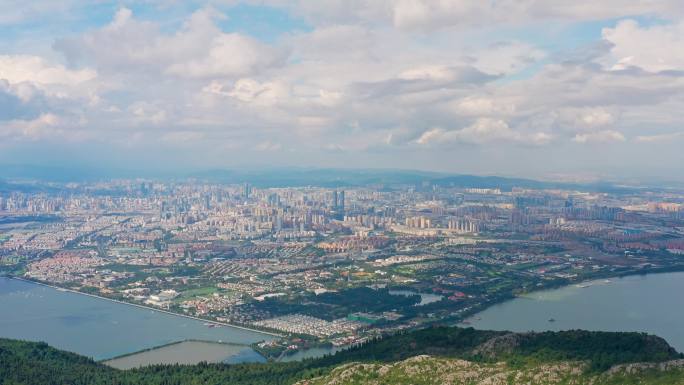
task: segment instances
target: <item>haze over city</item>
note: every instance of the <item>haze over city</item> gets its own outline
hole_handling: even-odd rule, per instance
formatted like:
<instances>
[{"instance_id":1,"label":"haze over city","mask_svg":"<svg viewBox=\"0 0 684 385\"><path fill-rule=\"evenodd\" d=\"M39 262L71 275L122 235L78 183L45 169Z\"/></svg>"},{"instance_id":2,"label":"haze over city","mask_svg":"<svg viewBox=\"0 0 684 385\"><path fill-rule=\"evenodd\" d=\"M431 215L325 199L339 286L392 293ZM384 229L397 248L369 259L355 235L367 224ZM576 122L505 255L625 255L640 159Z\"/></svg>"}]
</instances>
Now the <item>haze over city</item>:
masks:
<instances>
[{"instance_id":1,"label":"haze over city","mask_svg":"<svg viewBox=\"0 0 684 385\"><path fill-rule=\"evenodd\" d=\"M0 5L0 164L20 165L138 169L169 171L282 166L408 169L575 180L618 179L637 180L682 180L684 107L683 9L678 1L605 1L583 4L573 1L535 1L463 2L404 0L310 2L306 1L91 1L3 1Z\"/></svg>"},{"instance_id":2,"label":"haze over city","mask_svg":"<svg viewBox=\"0 0 684 385\"><path fill-rule=\"evenodd\" d=\"M569 385L684 385L684 38L684 7L681 0L62 0L0 0L0 385Z\"/></svg>"}]
</instances>

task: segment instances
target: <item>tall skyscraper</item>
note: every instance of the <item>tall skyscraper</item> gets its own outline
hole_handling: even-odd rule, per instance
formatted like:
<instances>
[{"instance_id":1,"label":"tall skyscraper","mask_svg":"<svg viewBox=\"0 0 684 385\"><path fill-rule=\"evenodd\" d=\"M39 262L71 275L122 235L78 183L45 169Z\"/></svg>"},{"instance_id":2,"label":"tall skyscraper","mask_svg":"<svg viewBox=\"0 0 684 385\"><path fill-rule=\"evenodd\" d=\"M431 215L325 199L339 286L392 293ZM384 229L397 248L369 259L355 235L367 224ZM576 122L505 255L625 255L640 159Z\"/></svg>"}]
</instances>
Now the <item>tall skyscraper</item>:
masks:
<instances>
[{"instance_id":1,"label":"tall skyscraper","mask_svg":"<svg viewBox=\"0 0 684 385\"><path fill-rule=\"evenodd\" d=\"M345 207L345 191L341 190L338 197L338 203L337 207L340 211L344 211Z\"/></svg>"}]
</instances>

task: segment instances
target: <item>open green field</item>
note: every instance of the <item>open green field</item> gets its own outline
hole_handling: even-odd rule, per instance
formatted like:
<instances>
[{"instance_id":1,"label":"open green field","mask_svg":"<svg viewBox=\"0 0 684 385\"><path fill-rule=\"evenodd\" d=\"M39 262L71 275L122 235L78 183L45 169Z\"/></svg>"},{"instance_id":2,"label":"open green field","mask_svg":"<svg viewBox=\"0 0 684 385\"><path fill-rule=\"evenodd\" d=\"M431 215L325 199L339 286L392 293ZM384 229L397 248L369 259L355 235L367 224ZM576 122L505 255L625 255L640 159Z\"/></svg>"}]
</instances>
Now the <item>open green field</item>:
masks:
<instances>
[{"instance_id":1,"label":"open green field","mask_svg":"<svg viewBox=\"0 0 684 385\"><path fill-rule=\"evenodd\" d=\"M220 291L217 287L203 287L199 288L191 289L181 292L180 296L176 299L181 300L186 300L197 297L202 297L209 296Z\"/></svg>"}]
</instances>

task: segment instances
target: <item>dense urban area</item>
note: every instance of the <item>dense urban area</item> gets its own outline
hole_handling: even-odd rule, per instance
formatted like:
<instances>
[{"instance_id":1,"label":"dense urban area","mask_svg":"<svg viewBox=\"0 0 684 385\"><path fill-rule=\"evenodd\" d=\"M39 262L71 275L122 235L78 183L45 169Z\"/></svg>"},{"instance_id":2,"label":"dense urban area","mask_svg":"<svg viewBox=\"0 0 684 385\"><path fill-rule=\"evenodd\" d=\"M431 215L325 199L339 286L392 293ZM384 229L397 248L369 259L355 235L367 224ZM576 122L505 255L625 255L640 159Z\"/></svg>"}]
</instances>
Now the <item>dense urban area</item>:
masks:
<instances>
[{"instance_id":1,"label":"dense urban area","mask_svg":"<svg viewBox=\"0 0 684 385\"><path fill-rule=\"evenodd\" d=\"M676 190L615 187L547 187L473 188L446 183L388 184L324 187L256 187L247 183L227 184L194 180L170 182L143 180L117 180L85 183L34 183L20 190L0 190L0 273L80 292L203 319L210 328L230 324L274 333L282 337L255 346L264 356L277 357L314 346L345 346L358 344L376 336L438 324L467 324L472 315L488 306L539 289L568 285L610 284L612 277L650 272L684 270L684 193Z\"/></svg>"}]
</instances>

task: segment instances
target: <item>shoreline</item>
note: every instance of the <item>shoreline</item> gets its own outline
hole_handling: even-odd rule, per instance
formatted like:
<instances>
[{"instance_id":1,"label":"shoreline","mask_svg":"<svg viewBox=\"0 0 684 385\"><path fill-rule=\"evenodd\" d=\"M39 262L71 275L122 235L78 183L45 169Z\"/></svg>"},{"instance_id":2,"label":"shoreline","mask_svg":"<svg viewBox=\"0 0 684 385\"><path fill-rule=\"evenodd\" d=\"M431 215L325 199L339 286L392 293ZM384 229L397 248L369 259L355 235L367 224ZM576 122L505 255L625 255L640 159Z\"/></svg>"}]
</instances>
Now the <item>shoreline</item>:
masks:
<instances>
[{"instance_id":1,"label":"shoreline","mask_svg":"<svg viewBox=\"0 0 684 385\"><path fill-rule=\"evenodd\" d=\"M480 314L494 307L519 299L534 299L529 296L536 293L540 293L574 288L583 289L598 286L609 285L614 283L613 279L631 278L641 276L651 276L667 274L684 274L684 267L680 268L663 270L658 269L644 272L637 272L623 273L615 275L599 277L573 282L563 285L553 285L549 287L539 289L528 292L522 295L516 295L510 298L500 301L493 302L484 307L473 312L455 322L449 323L450 326L466 328L470 327L475 328L471 323ZM611 282L604 283L605 280L609 280Z\"/></svg>"},{"instance_id":2,"label":"shoreline","mask_svg":"<svg viewBox=\"0 0 684 385\"><path fill-rule=\"evenodd\" d=\"M127 305L175 316L182 317L216 325L234 328L281 338L285 336L275 333L227 323L197 317L185 314L177 313L140 304L123 301L83 292L41 282L14 276L7 276L7 278L21 281L46 287L60 291L68 292L108 301L120 304Z\"/></svg>"},{"instance_id":3,"label":"shoreline","mask_svg":"<svg viewBox=\"0 0 684 385\"><path fill-rule=\"evenodd\" d=\"M492 302L464 316L446 322L449 326L465 328L474 326L468 323L474 317L483 312L495 306L500 305L519 298L524 298L528 295L535 293L574 287L579 287L583 284L606 280L619 279L628 277L665 274L684 273L684 266L677 268L651 269L644 271L623 272L618 274L602 276L579 281L571 282L561 285L553 285L528 292L523 295L515 295L509 298L499 301ZM96 298L149 310L209 323L243 330L282 338L284 336L276 333L215 321L155 308L148 306L127 302L65 288L19 277L9 276L4 276L8 278L48 287L55 290L75 293ZM102 362L109 361L114 359L145 352L188 341L192 341L194 339L185 339L157 346L153 346L142 350L100 360L97 362ZM251 347L252 346L237 343L197 340L202 342L219 343L241 346ZM263 356L262 354L255 350L259 355ZM423 325L424 328L429 325Z\"/></svg>"},{"instance_id":4,"label":"shoreline","mask_svg":"<svg viewBox=\"0 0 684 385\"><path fill-rule=\"evenodd\" d=\"M128 357L139 354L145 353L171 346L177 345L188 342L197 342L213 344L222 345L236 346L246 348L251 348L251 346L246 344L235 343L196 339L191 338L189 339L185 339L147 348L141 350L123 354L109 358L98 360L97 362L105 364L108 362L119 359ZM256 353L260 354L255 350Z\"/></svg>"},{"instance_id":5,"label":"shoreline","mask_svg":"<svg viewBox=\"0 0 684 385\"><path fill-rule=\"evenodd\" d=\"M464 316L458 317L460 318L448 323L450 326L465 327L472 327L472 325L462 323L469 320L473 317L493 307L521 298L529 298L526 296L536 293L573 287L578 287L585 284L603 280L617 279L645 275L655 275L673 273L684 273L684 266L677 266L668 268L652 269L645 271L622 272L618 274L602 276L568 283L560 285L552 285L527 292L521 295L513 295L509 298L491 302L484 306L468 313Z\"/></svg>"}]
</instances>

